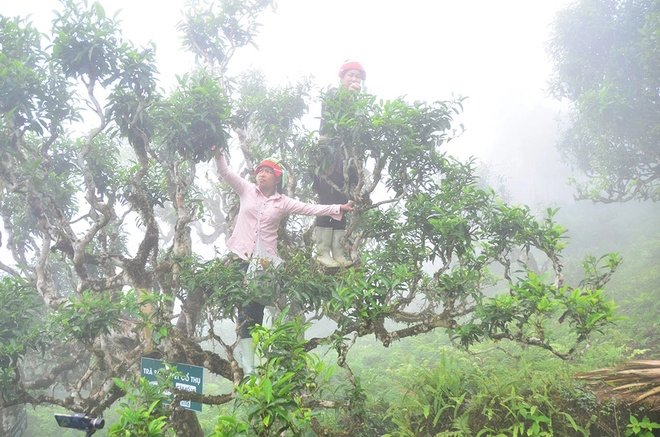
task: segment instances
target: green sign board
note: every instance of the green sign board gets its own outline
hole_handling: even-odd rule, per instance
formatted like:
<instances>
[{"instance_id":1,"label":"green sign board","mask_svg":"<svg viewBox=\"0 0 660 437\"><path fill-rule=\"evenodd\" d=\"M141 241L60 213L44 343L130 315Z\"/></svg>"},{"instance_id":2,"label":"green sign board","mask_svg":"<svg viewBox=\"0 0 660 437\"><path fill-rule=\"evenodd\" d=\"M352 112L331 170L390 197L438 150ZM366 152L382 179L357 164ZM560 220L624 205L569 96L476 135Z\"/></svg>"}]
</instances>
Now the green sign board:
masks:
<instances>
[{"instance_id":1,"label":"green sign board","mask_svg":"<svg viewBox=\"0 0 660 437\"><path fill-rule=\"evenodd\" d=\"M166 364L169 366L175 366L178 373L182 374L175 377L174 380L175 388L182 390L198 393L203 393L203 369L202 367L176 363L166 363L160 360L142 357L141 360L141 376L149 380L152 384L156 384L157 380L156 376L161 369L165 368ZM202 403L181 400L180 406L192 410L202 412Z\"/></svg>"}]
</instances>

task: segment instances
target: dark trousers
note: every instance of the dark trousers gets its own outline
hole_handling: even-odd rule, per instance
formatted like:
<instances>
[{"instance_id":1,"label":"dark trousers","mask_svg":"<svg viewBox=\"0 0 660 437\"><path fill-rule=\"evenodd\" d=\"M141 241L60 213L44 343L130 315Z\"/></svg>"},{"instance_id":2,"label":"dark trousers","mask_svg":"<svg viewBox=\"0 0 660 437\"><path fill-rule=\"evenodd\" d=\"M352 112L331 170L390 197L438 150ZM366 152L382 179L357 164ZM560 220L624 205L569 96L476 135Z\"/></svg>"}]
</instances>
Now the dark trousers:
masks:
<instances>
[{"instance_id":1,"label":"dark trousers","mask_svg":"<svg viewBox=\"0 0 660 437\"><path fill-rule=\"evenodd\" d=\"M348 198L342 193L338 191L327 182L319 177L315 182L315 185L319 200L319 204L327 205L340 204L344 204L348 202ZM341 220L336 220L329 216L316 216L316 226L320 227L331 228L334 230L342 230L346 229L346 219L345 215ZM329 177L332 182L339 187L342 188L344 184L343 174L339 172L333 172Z\"/></svg>"},{"instance_id":2,"label":"dark trousers","mask_svg":"<svg viewBox=\"0 0 660 437\"><path fill-rule=\"evenodd\" d=\"M255 301L251 301L239 307L237 311L237 322L240 327L240 333L239 331L240 338L251 338L249 329L257 324L262 325L263 321L265 306ZM234 261L236 268L246 272L249 264L248 261L239 258Z\"/></svg>"},{"instance_id":3,"label":"dark trousers","mask_svg":"<svg viewBox=\"0 0 660 437\"><path fill-rule=\"evenodd\" d=\"M237 320L240 327L240 338L251 338L251 336L248 328L255 326L256 324L263 325L263 321L265 306L255 301L251 301L238 310Z\"/></svg>"}]
</instances>

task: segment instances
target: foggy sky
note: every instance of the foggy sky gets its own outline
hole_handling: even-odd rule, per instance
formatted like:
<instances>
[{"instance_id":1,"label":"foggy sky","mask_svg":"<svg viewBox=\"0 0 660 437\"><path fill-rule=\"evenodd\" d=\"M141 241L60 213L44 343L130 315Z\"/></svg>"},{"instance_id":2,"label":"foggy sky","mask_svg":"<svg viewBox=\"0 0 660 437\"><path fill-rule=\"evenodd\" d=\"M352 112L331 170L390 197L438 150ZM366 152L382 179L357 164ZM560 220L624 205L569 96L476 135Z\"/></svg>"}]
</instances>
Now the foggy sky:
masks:
<instances>
[{"instance_id":1,"label":"foggy sky","mask_svg":"<svg viewBox=\"0 0 660 437\"><path fill-rule=\"evenodd\" d=\"M456 119L468 130L445 150L463 159L475 155L506 180L514 201L534 206L571 200L572 192L565 184L569 169L556 161L557 119L566 111L559 103L548 97L546 91L552 68L544 47L555 12L568 4L568 0L529 1L525 0L484 1L372 0L279 0L277 12L266 11L259 21L264 24L257 39L258 50L249 48L238 51L231 65L231 74L247 68L261 68L274 85L312 75L319 90L336 83L338 66L347 58L360 61L367 71L366 90L386 100L406 96L406 100L444 100L467 95L464 114ZM157 0L106 0L102 2L109 16L120 10L124 38L141 47L153 40L157 45L157 61L163 84L173 86L175 74L181 74L192 69L193 58L181 50L176 26L183 16L184 0L172 0L165 3ZM43 33L51 30L52 10L60 8L56 0L23 0L19 2L4 2L1 12L7 16L32 14L32 20Z\"/></svg>"}]
</instances>

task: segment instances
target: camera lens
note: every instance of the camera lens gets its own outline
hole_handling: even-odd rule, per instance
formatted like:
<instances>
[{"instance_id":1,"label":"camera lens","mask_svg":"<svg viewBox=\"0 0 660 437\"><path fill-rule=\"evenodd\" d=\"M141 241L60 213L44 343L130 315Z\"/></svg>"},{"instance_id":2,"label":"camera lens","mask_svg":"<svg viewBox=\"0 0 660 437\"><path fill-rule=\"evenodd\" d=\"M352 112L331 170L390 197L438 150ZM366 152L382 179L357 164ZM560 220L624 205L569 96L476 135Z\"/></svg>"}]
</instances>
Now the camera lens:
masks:
<instances>
[{"instance_id":1,"label":"camera lens","mask_svg":"<svg viewBox=\"0 0 660 437\"><path fill-rule=\"evenodd\" d=\"M105 423L104 419L98 418L94 418L90 419L90 425L91 429L101 429L104 427L104 423Z\"/></svg>"}]
</instances>

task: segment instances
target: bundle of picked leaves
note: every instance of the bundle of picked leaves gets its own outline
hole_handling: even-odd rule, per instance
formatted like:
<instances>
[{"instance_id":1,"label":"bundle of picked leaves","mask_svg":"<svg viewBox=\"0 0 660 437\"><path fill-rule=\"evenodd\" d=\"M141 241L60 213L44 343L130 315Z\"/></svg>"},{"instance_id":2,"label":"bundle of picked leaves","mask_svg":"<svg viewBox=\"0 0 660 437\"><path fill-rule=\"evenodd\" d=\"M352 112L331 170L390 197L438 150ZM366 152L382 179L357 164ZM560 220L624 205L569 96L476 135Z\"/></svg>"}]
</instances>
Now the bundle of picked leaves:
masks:
<instances>
[{"instance_id":1,"label":"bundle of picked leaves","mask_svg":"<svg viewBox=\"0 0 660 437\"><path fill-rule=\"evenodd\" d=\"M594 370L576 375L578 379L608 383L610 394L616 397L622 397L626 395L638 395L632 400L636 403L644 401L650 405L652 411L660 411L660 360L637 360L627 362L619 366Z\"/></svg>"}]
</instances>

